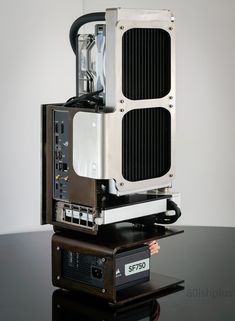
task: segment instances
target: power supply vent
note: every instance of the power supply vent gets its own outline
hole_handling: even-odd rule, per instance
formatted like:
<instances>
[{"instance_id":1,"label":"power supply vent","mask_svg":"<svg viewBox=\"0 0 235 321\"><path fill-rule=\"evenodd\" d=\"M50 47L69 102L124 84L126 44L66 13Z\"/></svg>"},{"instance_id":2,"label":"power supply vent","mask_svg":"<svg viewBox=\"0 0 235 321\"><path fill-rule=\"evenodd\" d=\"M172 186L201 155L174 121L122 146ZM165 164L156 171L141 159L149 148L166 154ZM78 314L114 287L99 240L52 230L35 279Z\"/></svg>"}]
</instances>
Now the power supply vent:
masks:
<instances>
[{"instance_id":1,"label":"power supply vent","mask_svg":"<svg viewBox=\"0 0 235 321\"><path fill-rule=\"evenodd\" d=\"M62 250L62 277L70 279L79 282L101 288L104 286L103 281L104 283L103 274L103 263L101 259L95 256L85 254L77 252L74 252L66 250Z\"/></svg>"},{"instance_id":2,"label":"power supply vent","mask_svg":"<svg viewBox=\"0 0 235 321\"><path fill-rule=\"evenodd\" d=\"M170 113L167 109L160 107L155 108L134 109L124 115L122 123L122 173L124 178L129 181L137 181L161 177L169 171L171 164L171 117Z\"/></svg>"},{"instance_id":3,"label":"power supply vent","mask_svg":"<svg viewBox=\"0 0 235 321\"><path fill-rule=\"evenodd\" d=\"M132 28L125 32L123 36L122 43L122 89L124 96L131 100L154 99L161 98L169 93L171 86L171 41L169 33L162 29L144 28Z\"/></svg>"},{"instance_id":4,"label":"power supply vent","mask_svg":"<svg viewBox=\"0 0 235 321\"><path fill-rule=\"evenodd\" d=\"M62 266L63 276L68 278L85 282L88 282L90 279L90 268L91 264L88 256L85 255L80 253L68 251L63 250L62 255Z\"/></svg>"}]
</instances>

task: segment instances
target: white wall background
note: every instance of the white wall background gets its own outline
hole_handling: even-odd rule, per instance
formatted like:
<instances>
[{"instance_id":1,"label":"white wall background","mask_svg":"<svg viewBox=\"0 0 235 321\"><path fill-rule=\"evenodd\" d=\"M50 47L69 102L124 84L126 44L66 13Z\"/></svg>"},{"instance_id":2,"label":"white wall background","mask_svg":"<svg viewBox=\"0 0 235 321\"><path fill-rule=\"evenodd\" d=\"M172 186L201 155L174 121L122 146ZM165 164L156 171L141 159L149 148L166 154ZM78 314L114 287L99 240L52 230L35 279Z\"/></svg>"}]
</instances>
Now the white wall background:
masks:
<instances>
[{"instance_id":1,"label":"white wall background","mask_svg":"<svg viewBox=\"0 0 235 321\"><path fill-rule=\"evenodd\" d=\"M61 102L74 95L75 87L74 56L69 44L68 35L70 25L79 15L94 11L101 11L108 7L152 8L159 9L165 8L173 10L176 18L177 36L177 144L176 148L177 174L174 188L182 193L183 216L178 224L196 225L235 226L234 194L235 164L234 123L235 117L234 94L235 51L234 30L235 6L234 0L176 0L144 0L101 0L97 1L83 0L2 0L0 4L0 37L1 41L0 60L1 127L0 125L1 151L0 163L1 169L1 180L0 191L1 208L0 233L39 229L40 219L40 103Z\"/></svg>"}]
</instances>

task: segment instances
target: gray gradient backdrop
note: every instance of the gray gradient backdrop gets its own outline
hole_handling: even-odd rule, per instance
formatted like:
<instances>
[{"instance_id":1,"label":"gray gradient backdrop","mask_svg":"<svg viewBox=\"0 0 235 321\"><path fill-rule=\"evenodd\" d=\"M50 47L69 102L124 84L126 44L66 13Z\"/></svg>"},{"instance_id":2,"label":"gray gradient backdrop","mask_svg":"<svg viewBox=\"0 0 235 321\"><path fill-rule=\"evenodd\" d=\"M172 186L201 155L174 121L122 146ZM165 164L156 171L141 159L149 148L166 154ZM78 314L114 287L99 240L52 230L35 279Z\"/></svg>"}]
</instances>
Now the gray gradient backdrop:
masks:
<instances>
[{"instance_id":1,"label":"gray gradient backdrop","mask_svg":"<svg viewBox=\"0 0 235 321\"><path fill-rule=\"evenodd\" d=\"M71 23L81 14L104 9L108 7L152 8L159 9L165 8L173 10L176 18L177 46L177 130L176 163L177 175L174 188L182 193L182 204L183 216L178 224L196 225L235 226L234 193L235 135L234 80L235 65L234 60L234 30L235 4L234 0L190 0L164 0L159 1L149 0L141 1L135 0L99 0L95 1L63 0L0 0L0 34L1 44L0 59L1 103L1 124L0 128L1 146L0 169L1 167L1 212L0 233L40 229L40 103L62 102L75 93L75 73L74 56L68 41L68 34Z\"/></svg>"}]
</instances>

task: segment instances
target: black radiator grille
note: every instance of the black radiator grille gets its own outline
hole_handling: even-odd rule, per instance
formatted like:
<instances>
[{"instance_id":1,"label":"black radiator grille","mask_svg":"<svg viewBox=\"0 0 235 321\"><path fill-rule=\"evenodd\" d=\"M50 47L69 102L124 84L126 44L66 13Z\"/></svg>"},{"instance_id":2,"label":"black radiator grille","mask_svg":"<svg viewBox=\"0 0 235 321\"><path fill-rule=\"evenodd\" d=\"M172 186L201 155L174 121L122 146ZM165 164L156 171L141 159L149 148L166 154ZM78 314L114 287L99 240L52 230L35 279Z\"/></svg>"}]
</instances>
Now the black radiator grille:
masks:
<instances>
[{"instance_id":1,"label":"black radiator grille","mask_svg":"<svg viewBox=\"0 0 235 321\"><path fill-rule=\"evenodd\" d=\"M134 28L124 32L122 43L122 90L124 95L129 99L135 100L148 99L155 99L163 97L169 93L171 86L171 41L169 33L162 29L142 28Z\"/></svg>"},{"instance_id":2,"label":"black radiator grille","mask_svg":"<svg viewBox=\"0 0 235 321\"><path fill-rule=\"evenodd\" d=\"M124 115L122 123L122 173L124 178L129 181L137 181L154 178L161 177L169 171L171 164L171 116L169 111L161 107L156 108L133 109Z\"/></svg>"}]
</instances>

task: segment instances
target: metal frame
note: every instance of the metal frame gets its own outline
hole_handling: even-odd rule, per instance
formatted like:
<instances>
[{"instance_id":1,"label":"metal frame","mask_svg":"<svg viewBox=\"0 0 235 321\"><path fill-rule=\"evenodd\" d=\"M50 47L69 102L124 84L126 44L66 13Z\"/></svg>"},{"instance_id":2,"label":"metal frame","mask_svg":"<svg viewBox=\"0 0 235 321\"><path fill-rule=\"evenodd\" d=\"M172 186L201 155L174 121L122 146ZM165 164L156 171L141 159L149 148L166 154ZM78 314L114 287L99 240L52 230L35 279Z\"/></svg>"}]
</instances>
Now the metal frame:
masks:
<instances>
[{"instance_id":1,"label":"metal frame","mask_svg":"<svg viewBox=\"0 0 235 321\"><path fill-rule=\"evenodd\" d=\"M56 212L56 222L75 227L80 228L88 233L97 233L99 226L104 225L116 223L129 220L161 213L167 212L167 200L170 199L172 200L180 207L181 198L179 193L175 193L171 195L166 195L166 197L140 203L111 208L106 208L101 210L101 212L95 209L64 202L58 202ZM71 222L69 221L65 221L66 217L71 218ZM76 218L76 222L72 219Z\"/></svg>"},{"instance_id":2,"label":"metal frame","mask_svg":"<svg viewBox=\"0 0 235 321\"><path fill-rule=\"evenodd\" d=\"M120 195L163 187L170 185L175 175L175 69L175 34L174 19L170 11L166 10L146 10L124 9L108 9L106 12L106 56L110 58L106 60L106 113L100 113L96 114L81 112L75 115L73 125L74 130L73 135L74 142L73 149L73 165L76 173L81 176L97 179L110 179L110 193ZM145 108L153 108L160 107L167 109L171 115L171 166L168 172L162 177L133 182L125 180L122 174L122 119L126 113L134 109ZM168 94L164 97L159 99L131 100L124 96L122 90L122 38L124 33L128 30L133 28L159 28L169 32L171 39L171 88ZM79 141L83 141L84 134L89 141L89 144L79 144Z\"/></svg>"}]
</instances>

